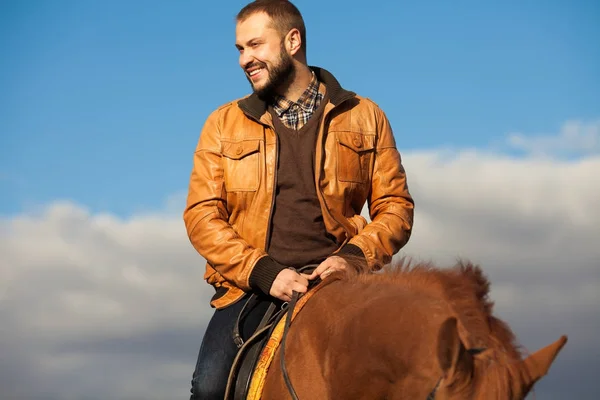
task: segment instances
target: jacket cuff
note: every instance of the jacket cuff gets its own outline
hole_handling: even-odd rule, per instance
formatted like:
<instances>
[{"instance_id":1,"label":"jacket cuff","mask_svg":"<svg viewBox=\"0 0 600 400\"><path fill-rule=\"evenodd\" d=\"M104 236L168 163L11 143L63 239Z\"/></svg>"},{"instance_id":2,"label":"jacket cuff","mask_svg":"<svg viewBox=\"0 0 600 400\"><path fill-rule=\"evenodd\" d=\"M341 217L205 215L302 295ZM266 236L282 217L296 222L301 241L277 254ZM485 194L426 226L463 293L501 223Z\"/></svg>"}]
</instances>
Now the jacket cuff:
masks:
<instances>
[{"instance_id":1,"label":"jacket cuff","mask_svg":"<svg viewBox=\"0 0 600 400\"><path fill-rule=\"evenodd\" d=\"M366 258L361 248L351 243L347 243L335 254L341 257L345 257L348 262L355 267L359 271L366 269L368 265Z\"/></svg>"},{"instance_id":2,"label":"jacket cuff","mask_svg":"<svg viewBox=\"0 0 600 400\"><path fill-rule=\"evenodd\" d=\"M278 274L287 267L277 262L269 256L265 256L259 259L249 277L249 284L251 288L260 290L263 294L269 295L273 283Z\"/></svg>"},{"instance_id":3,"label":"jacket cuff","mask_svg":"<svg viewBox=\"0 0 600 400\"><path fill-rule=\"evenodd\" d=\"M363 251L357 246L353 244L349 243L348 243L342 247L338 252L337 254L342 255L347 255L358 256L364 258L365 258Z\"/></svg>"}]
</instances>

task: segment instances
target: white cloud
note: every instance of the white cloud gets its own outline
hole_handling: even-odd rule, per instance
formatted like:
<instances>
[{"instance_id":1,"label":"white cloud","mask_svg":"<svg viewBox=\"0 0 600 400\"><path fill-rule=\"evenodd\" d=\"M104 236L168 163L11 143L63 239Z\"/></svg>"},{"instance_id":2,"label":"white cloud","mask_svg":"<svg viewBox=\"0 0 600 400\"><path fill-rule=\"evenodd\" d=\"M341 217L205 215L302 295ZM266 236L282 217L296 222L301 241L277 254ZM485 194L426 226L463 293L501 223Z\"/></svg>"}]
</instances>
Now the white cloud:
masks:
<instances>
[{"instance_id":1,"label":"white cloud","mask_svg":"<svg viewBox=\"0 0 600 400\"><path fill-rule=\"evenodd\" d=\"M204 263L187 240L181 216L183 195L173 196L163 214L138 215L123 219L110 214L92 214L83 206L67 202L56 202L38 211L0 219L0 317L3 322L0 337L0 390L3 398L52 399L102 398L107 399L148 399L185 398L204 327L213 311L207 306L212 290L203 282ZM537 395L567 390L589 395L595 386L584 382L599 365L596 339L600 332L600 316L596 313L600 298L600 209L600 188L593 183L600 168L600 157L592 155L576 160L552 160L533 157L515 158L475 151L445 154L434 151L404 154L410 187L416 201L415 233L402 253L448 265L459 255L479 263L491 279L497 313L508 321L529 351L547 344L566 332L571 339L551 371L552 377L538 386ZM571 368L578 368L580 383L565 381Z\"/></svg>"},{"instance_id":2,"label":"white cloud","mask_svg":"<svg viewBox=\"0 0 600 400\"><path fill-rule=\"evenodd\" d=\"M3 260L3 298L26 295L44 301L34 303L27 313L19 316L24 327L62 335L128 333L134 334L140 329L161 326L173 319L173 314L192 311L193 307L183 301L185 294L198 294L194 281L202 287L202 261L187 244L182 222L170 216L140 216L130 220L121 220L111 215L91 215L84 209L71 203L54 203L38 215L17 217L4 223L2 246ZM32 279L41 285L35 291L23 290L23 285ZM162 313L165 299L175 309L173 313ZM47 312L49 308L62 311L62 318Z\"/></svg>"},{"instance_id":3,"label":"white cloud","mask_svg":"<svg viewBox=\"0 0 600 400\"><path fill-rule=\"evenodd\" d=\"M456 154L453 158L442 158L436 154L424 152L407 156L405 162L409 177L409 186L416 200L415 238L410 242L409 249L416 245L419 252L425 252L430 244L422 243L420 239L435 239L436 247L454 253L464 248L473 256L478 256L483 250L488 256L492 252L497 255L531 254L559 243L567 248L573 244L573 238L582 236L580 243L590 243L599 232L600 210L596 205L600 203L600 188L594 184L596 171L600 170L600 157L590 157L574 161L547 161L528 158L512 158L472 152ZM473 249L474 242L484 246Z\"/></svg>"},{"instance_id":4,"label":"white cloud","mask_svg":"<svg viewBox=\"0 0 600 400\"><path fill-rule=\"evenodd\" d=\"M181 374L170 384L162 385L165 376L170 376L168 365L179 365L178 371L192 368L202 332L211 312L207 304L211 291L203 281L204 262L188 243L182 220L172 214L158 215L142 215L124 220L108 214L90 214L85 208L68 202L60 202L49 205L38 213L21 215L0 221L0 314L4 327L0 340L0 348L10 348L12 356L0 360L0 376L23 375L29 381L34 375L42 385L25 385L25 381L10 380L15 389L25 391L23 397L29 399L42 392L49 396L55 392L57 398L81 398L84 393L94 392L99 371L113 379L97 391L108 398L127 398L123 395L130 392L134 398L140 398L150 388L153 398L164 398L165 390L185 392L192 371ZM176 348L178 344L161 341L161 334L167 338L174 331L173 340L189 337L189 359L172 354L152 369L148 361L162 349L143 345L144 340L154 340L159 347ZM143 348L139 353L131 352L118 343L129 343L131 348ZM0 394L10 384L0 379ZM79 377L77 386L70 383L74 375ZM147 378L158 384L141 385ZM139 371L139 377L135 381L131 371ZM111 351L115 346L121 348L120 353Z\"/></svg>"},{"instance_id":5,"label":"white cloud","mask_svg":"<svg viewBox=\"0 0 600 400\"><path fill-rule=\"evenodd\" d=\"M555 155L561 155L598 154L600 151L600 120L587 122L587 121L572 120L567 122L563 125L559 135L543 135L531 136L518 133L509 134L508 141L509 146L514 148L536 156Z\"/></svg>"}]
</instances>

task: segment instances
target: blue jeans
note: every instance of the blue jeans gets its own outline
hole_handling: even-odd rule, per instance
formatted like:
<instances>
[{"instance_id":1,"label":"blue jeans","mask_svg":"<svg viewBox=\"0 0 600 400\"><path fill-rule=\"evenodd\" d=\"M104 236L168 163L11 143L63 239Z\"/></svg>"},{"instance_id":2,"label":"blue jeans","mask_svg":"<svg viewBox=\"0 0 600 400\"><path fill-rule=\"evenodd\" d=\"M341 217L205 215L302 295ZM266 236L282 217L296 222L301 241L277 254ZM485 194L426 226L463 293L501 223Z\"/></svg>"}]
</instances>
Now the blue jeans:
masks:
<instances>
[{"instance_id":1,"label":"blue jeans","mask_svg":"<svg viewBox=\"0 0 600 400\"><path fill-rule=\"evenodd\" d=\"M241 300L226 308L215 311L208 325L200 347L196 367L193 374L190 400L223 400L225 393L230 370L238 350L233 340L233 329L238 316L250 295L246 294ZM247 309L241 324L240 334L244 340L248 339L257 328L271 301L263 296L252 309Z\"/></svg>"}]
</instances>

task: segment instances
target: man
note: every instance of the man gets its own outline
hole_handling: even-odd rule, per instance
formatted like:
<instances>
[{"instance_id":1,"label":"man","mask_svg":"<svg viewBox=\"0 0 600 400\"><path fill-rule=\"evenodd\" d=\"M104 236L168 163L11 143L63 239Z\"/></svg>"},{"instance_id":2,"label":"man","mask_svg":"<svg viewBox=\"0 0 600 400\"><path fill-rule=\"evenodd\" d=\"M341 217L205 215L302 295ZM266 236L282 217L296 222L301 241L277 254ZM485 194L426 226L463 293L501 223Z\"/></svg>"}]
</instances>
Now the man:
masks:
<instances>
[{"instance_id":1,"label":"man","mask_svg":"<svg viewBox=\"0 0 600 400\"><path fill-rule=\"evenodd\" d=\"M390 125L383 111L371 101L343 88L329 71L307 65L305 28L301 14L291 2L282 0L258 1L249 4L237 15L236 40L240 65L251 85L254 94L221 106L208 117L202 130L194 158L184 219L191 243L207 261L205 279L216 289L210 305L216 309L204 335L192 381L192 399L223 399L228 374L237 350L232 338L232 328L247 297L252 293L261 294L261 303L249 312L242 327L246 339L258 324L270 301L290 301L293 291L305 293L311 280L349 267L347 257L359 257L369 271L380 269L409 240L413 218L413 203ZM308 264L319 264L312 274L299 273L294 270ZM360 213L367 200L372 221L369 225Z\"/></svg>"}]
</instances>

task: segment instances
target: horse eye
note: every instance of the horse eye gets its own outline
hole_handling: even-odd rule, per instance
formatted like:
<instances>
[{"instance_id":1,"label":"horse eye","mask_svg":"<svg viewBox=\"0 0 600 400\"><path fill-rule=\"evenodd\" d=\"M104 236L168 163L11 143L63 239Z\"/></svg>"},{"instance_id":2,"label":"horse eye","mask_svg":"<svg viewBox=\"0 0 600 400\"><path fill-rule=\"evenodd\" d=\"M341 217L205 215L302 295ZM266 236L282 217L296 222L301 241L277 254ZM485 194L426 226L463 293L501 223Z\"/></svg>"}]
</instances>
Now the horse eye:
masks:
<instances>
[{"instance_id":1,"label":"horse eye","mask_svg":"<svg viewBox=\"0 0 600 400\"><path fill-rule=\"evenodd\" d=\"M477 355L486 350L486 348L472 348L467 350L468 353L474 356Z\"/></svg>"}]
</instances>

